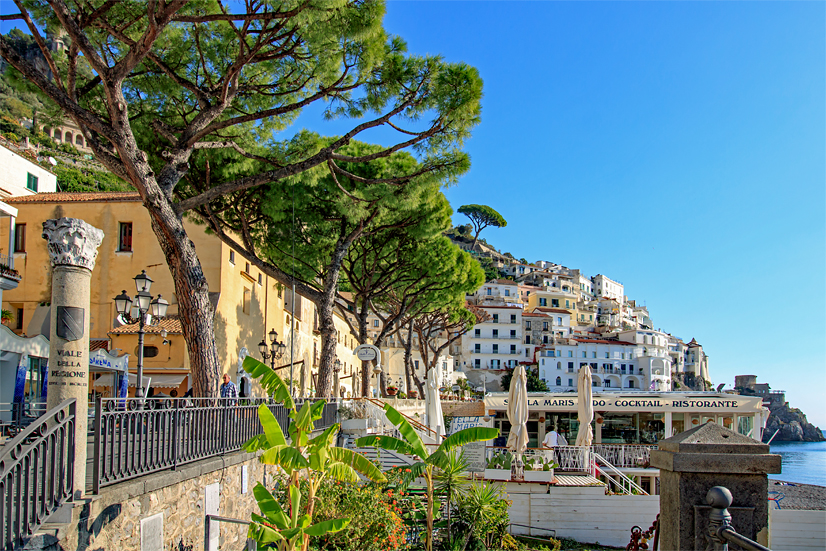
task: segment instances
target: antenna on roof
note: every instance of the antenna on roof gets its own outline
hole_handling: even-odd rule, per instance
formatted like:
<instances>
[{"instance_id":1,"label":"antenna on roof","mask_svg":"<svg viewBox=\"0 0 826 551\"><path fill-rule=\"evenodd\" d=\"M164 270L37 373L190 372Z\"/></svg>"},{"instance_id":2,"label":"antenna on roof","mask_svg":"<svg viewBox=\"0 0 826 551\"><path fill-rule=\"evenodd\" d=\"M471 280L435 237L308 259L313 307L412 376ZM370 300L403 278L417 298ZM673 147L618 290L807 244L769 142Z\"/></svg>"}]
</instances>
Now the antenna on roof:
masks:
<instances>
[{"instance_id":1,"label":"antenna on roof","mask_svg":"<svg viewBox=\"0 0 826 551\"><path fill-rule=\"evenodd\" d=\"M57 165L57 161L52 157L50 155L47 159L47 160L52 166L56 166Z\"/></svg>"}]
</instances>

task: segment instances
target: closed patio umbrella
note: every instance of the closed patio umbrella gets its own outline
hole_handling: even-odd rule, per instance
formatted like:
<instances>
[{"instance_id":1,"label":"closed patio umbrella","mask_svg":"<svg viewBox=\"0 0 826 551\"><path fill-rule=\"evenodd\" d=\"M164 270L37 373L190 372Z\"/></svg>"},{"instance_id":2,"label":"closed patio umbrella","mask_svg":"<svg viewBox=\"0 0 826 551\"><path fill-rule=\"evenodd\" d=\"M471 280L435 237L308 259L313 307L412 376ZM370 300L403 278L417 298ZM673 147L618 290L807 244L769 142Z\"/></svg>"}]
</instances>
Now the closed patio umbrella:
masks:
<instances>
[{"instance_id":1,"label":"closed patio umbrella","mask_svg":"<svg viewBox=\"0 0 826 551\"><path fill-rule=\"evenodd\" d=\"M517 477L521 476L521 456L527 448L528 440L527 424L528 416L527 385L527 380L524 366L519 365L514 369L509 390L507 416L511 426L506 447L513 451L516 457L514 464L517 468L516 472Z\"/></svg>"},{"instance_id":2,"label":"closed patio umbrella","mask_svg":"<svg viewBox=\"0 0 826 551\"><path fill-rule=\"evenodd\" d=\"M425 396L426 403L427 425L430 428L440 436L444 435L444 420L439 393L439 384L437 370L434 368L429 371L426 383Z\"/></svg>"},{"instance_id":3,"label":"closed patio umbrella","mask_svg":"<svg viewBox=\"0 0 826 551\"><path fill-rule=\"evenodd\" d=\"M591 426L594 416L592 386L592 378L590 367L586 365L580 368L578 376L577 390L578 402L578 415L579 427L576 439L576 446L582 446L587 447L591 445L593 440L593 434Z\"/></svg>"}]
</instances>

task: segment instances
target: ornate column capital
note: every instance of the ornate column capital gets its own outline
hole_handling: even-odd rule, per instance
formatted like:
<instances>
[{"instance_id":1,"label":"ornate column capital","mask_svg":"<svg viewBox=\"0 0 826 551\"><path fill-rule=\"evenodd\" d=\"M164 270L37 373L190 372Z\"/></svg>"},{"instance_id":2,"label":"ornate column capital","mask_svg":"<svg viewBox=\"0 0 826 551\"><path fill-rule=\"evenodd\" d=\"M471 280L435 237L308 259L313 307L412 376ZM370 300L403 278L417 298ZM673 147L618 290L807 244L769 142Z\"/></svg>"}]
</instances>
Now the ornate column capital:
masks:
<instances>
[{"instance_id":1,"label":"ornate column capital","mask_svg":"<svg viewBox=\"0 0 826 551\"><path fill-rule=\"evenodd\" d=\"M65 265L83 267L93 271L100 244L104 236L103 231L94 227L83 220L65 217L58 219L50 219L43 222L43 230L42 237L46 240L52 266Z\"/></svg>"}]
</instances>

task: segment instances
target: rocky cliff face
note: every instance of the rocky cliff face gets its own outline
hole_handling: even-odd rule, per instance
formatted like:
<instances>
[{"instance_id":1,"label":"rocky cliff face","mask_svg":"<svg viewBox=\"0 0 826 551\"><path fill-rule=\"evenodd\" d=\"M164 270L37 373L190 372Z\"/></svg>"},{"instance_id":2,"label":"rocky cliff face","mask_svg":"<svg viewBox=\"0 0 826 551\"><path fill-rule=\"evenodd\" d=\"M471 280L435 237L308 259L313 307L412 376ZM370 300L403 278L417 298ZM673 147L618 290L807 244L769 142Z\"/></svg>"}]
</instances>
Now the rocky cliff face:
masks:
<instances>
[{"instance_id":1,"label":"rocky cliff face","mask_svg":"<svg viewBox=\"0 0 826 551\"><path fill-rule=\"evenodd\" d=\"M772 403L770 407L770 415L762 438L767 441L779 430L773 441L797 441L814 442L826 440L821 430L807 421L806 415L798 409L789 408L788 404Z\"/></svg>"}]
</instances>

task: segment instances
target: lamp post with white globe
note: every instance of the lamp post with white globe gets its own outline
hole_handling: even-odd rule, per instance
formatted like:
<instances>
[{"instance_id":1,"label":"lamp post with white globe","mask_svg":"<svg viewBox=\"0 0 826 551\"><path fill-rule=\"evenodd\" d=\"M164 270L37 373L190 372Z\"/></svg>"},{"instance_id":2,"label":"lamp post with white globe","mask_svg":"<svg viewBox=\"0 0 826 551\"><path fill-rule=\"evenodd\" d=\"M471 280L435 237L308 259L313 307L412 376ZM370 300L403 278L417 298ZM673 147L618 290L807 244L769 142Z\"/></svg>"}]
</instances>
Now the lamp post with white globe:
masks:
<instances>
[{"instance_id":1,"label":"lamp post with white globe","mask_svg":"<svg viewBox=\"0 0 826 551\"><path fill-rule=\"evenodd\" d=\"M159 294L154 300L149 292L153 281L143 269L141 273L133 279L136 285L137 293L134 300L127 295L125 290L114 299L117 312L127 323L138 323L138 346L137 377L135 397L144 398L143 379L143 367L145 326L149 324L146 316L151 311L151 315L158 319L165 316L169 303Z\"/></svg>"}]
</instances>

